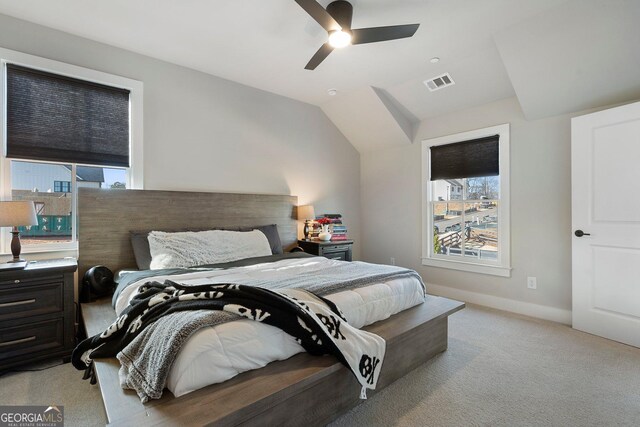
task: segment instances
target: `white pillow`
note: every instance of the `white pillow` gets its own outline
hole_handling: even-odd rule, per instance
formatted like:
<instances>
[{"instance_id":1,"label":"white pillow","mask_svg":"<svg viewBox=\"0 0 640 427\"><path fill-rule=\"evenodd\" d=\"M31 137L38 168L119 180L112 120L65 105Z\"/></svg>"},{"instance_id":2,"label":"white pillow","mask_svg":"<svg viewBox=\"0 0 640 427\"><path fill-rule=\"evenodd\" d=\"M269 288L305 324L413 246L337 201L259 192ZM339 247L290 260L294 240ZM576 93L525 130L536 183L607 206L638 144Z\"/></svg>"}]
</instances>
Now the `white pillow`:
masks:
<instances>
[{"instance_id":1,"label":"white pillow","mask_svg":"<svg viewBox=\"0 0 640 427\"><path fill-rule=\"evenodd\" d=\"M149 232L148 239L152 259L150 265L151 270L170 268L190 267L198 265L228 262L246 258L270 255L272 254L271 247L264 233L259 230L243 232L220 230L210 230L197 232L180 232L170 233L158 231Z\"/></svg>"}]
</instances>

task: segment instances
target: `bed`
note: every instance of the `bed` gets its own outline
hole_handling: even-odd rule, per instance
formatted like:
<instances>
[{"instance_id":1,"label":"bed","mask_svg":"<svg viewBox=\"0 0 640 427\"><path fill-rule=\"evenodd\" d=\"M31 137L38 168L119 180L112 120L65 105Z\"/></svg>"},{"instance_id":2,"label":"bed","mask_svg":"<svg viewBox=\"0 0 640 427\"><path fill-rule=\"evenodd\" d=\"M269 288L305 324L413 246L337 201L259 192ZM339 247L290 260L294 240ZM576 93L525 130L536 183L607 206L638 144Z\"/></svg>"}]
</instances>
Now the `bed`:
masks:
<instances>
[{"instance_id":1,"label":"bed","mask_svg":"<svg viewBox=\"0 0 640 427\"><path fill-rule=\"evenodd\" d=\"M218 384L209 385L211 378L195 378L201 382L192 383L199 370L188 369L195 364L194 358L178 357L176 370L185 375L174 375L167 386L177 397L166 391L162 398L143 404L135 393L123 390L119 386L117 360L96 360L95 369L109 423L115 425L209 425L306 424L323 425L359 402L358 385L345 367L332 357L314 357L291 348L272 360L262 360L245 372L232 372ZM201 229L276 223L284 249L295 247L297 234L295 208L298 198L291 196L127 190L101 190L82 188L79 194L79 275L94 265L105 265L113 270L133 268L135 264L128 232L138 229L179 229L187 226ZM397 282L381 284L402 294L400 301L379 313L363 313L362 304L356 304L350 314L360 326L382 318L364 329L382 336L387 342L387 352L377 391L447 348L447 316L465 306L458 302L428 295L419 301L415 284ZM103 331L115 318L115 312L107 299L82 306L83 321L88 334L93 335ZM300 264L336 262L314 257L312 261L307 258L284 259L274 264L283 269L300 268ZM247 276L247 267L235 267L215 274L233 274L237 280ZM201 348L207 337L203 338L191 347Z\"/></svg>"}]
</instances>

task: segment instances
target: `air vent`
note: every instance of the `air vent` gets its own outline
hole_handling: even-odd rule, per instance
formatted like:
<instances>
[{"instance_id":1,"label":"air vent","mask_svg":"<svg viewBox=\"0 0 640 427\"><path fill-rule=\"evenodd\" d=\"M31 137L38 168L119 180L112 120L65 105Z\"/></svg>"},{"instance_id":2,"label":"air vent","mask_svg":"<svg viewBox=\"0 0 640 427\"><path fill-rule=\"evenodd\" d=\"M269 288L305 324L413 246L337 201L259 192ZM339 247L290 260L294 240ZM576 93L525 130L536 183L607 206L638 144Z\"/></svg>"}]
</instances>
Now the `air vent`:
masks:
<instances>
[{"instance_id":1,"label":"air vent","mask_svg":"<svg viewBox=\"0 0 640 427\"><path fill-rule=\"evenodd\" d=\"M438 76L428 80L425 80L424 83L431 92L435 91L455 84L455 83L449 74L445 72L445 74Z\"/></svg>"}]
</instances>

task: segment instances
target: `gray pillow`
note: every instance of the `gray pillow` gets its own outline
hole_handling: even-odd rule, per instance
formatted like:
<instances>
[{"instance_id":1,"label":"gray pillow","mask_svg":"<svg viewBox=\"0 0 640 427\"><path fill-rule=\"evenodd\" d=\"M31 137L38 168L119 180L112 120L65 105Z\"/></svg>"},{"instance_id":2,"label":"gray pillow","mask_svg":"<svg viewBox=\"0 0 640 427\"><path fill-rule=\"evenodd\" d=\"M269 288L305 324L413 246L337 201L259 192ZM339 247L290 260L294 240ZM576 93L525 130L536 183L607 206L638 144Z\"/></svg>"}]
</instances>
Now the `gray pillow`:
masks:
<instances>
[{"instance_id":1,"label":"gray pillow","mask_svg":"<svg viewBox=\"0 0 640 427\"><path fill-rule=\"evenodd\" d=\"M265 225L250 227L220 227L200 229L195 229L191 228L187 229L171 230L156 230L130 231L130 238L137 266L141 270L150 270L151 258L149 243L147 238L150 231L178 232L185 231L204 231L210 229L217 230L240 231L250 231L256 229L262 231L267 238L273 254L282 254L283 250L276 223L275 224Z\"/></svg>"}]
</instances>

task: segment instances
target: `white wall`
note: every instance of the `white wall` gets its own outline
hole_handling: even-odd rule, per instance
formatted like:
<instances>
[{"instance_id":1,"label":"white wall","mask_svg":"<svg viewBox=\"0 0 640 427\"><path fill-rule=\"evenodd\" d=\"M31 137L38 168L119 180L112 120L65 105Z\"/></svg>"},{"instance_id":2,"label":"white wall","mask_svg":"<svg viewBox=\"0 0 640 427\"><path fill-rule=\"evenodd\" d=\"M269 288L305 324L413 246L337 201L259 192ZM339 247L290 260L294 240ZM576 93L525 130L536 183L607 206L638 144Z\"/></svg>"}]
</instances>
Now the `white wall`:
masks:
<instances>
[{"instance_id":1,"label":"white wall","mask_svg":"<svg viewBox=\"0 0 640 427\"><path fill-rule=\"evenodd\" d=\"M439 285L430 287L432 292L564 322L570 321L571 297L571 243L570 118L581 113L531 121L525 121L516 97L421 122L413 145L361 154L361 162L362 256L365 261L388 263L393 256L397 264L416 269L428 283ZM421 266L421 140L495 125L503 123L511 123L511 231L512 277L506 278ZM537 290L526 289L526 276L537 276Z\"/></svg>"},{"instance_id":2,"label":"white wall","mask_svg":"<svg viewBox=\"0 0 640 427\"><path fill-rule=\"evenodd\" d=\"M300 204L314 204L317 212L342 212L351 237L359 241L359 216L360 171L359 154L322 112L320 108L185 68L9 17L0 14L0 46L10 49L139 80L144 83L144 175L146 189L215 191L298 195ZM356 244L354 250L357 257L361 246Z\"/></svg>"}]
</instances>

